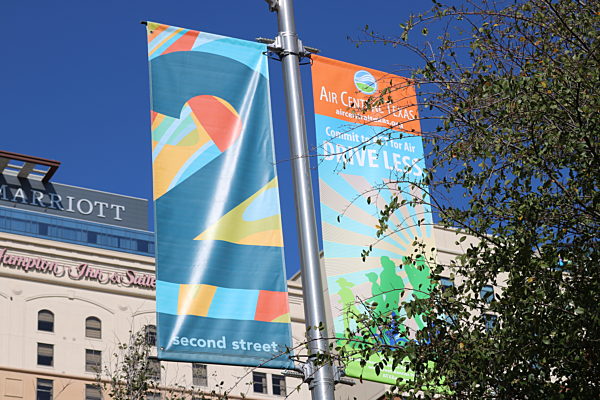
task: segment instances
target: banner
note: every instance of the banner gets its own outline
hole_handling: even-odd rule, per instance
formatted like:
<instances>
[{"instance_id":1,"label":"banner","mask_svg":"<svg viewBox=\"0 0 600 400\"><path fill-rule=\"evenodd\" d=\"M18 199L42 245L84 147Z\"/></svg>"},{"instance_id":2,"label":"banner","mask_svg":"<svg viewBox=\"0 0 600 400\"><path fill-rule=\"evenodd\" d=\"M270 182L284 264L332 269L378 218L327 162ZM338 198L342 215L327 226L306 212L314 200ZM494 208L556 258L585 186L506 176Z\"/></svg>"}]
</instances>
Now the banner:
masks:
<instances>
[{"instance_id":1,"label":"banner","mask_svg":"<svg viewBox=\"0 0 600 400\"><path fill-rule=\"evenodd\" d=\"M286 368L294 366L285 350L291 346L291 330L284 262L278 186L275 167L267 64L266 45L154 23L147 23L151 87L152 154L157 250L157 308L158 354L160 359L180 361Z\"/></svg>"},{"instance_id":2,"label":"banner","mask_svg":"<svg viewBox=\"0 0 600 400\"><path fill-rule=\"evenodd\" d=\"M380 213L392 201L403 204L422 198L422 190L411 184L421 182L425 165L414 88L405 78L318 56L312 56L313 94L315 105L316 139L321 152L318 166L325 267L335 332L339 344L351 352L356 343L375 340L392 345L401 345L424 325L422 314L410 318L400 327L382 327L373 333L374 338L346 337L348 328L354 331L361 328L357 323L357 317L366 313L371 317L406 316L406 311L399 308L403 301L427 297L432 287L429 279L430 271L424 257L415 257L416 242L424 244L429 252L434 247L432 217L429 206L405 204L391 216L386 233L382 238L376 239ZM414 375L401 365L393 370L388 366L380 370L374 366L382 359L373 355L362 368L357 357L347 361L346 375L386 383L395 383L398 377L410 380ZM365 104L372 104L371 111L364 111ZM371 252L363 259L363 249Z\"/></svg>"}]
</instances>

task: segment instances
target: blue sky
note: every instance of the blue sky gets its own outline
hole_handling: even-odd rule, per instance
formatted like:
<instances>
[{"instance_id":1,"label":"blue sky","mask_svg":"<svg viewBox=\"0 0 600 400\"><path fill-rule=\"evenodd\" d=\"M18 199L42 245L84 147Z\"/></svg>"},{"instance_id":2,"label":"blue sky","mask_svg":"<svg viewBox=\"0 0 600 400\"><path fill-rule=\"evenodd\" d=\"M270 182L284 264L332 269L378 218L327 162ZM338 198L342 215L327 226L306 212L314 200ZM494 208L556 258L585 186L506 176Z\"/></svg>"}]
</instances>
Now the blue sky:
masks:
<instances>
[{"instance_id":1,"label":"blue sky","mask_svg":"<svg viewBox=\"0 0 600 400\"><path fill-rule=\"evenodd\" d=\"M0 114L2 118L0 149L58 160L62 163L53 181L149 199L151 195L151 165L148 70L145 27L139 21L147 20L250 40L259 37L275 38L277 31L276 15L268 10L267 2L260 0L236 0L225 2L178 0L165 1L149 0L55 0L1 0L0 5L0 22L3 28L2 53L0 67ZM375 3L351 0L304 0L294 4L298 34L305 45L321 49L321 55L389 72L398 72L400 66L416 62L408 51L388 46L364 45L357 48L347 37L358 37L363 26L393 35L399 32L399 26L410 14L422 11L429 3L392 1ZM271 87L276 148L281 186L287 270L289 274L298 270L296 231L288 153L287 130L280 63L270 61ZM304 92L310 143L314 143L312 104L309 65L302 67Z\"/></svg>"}]
</instances>

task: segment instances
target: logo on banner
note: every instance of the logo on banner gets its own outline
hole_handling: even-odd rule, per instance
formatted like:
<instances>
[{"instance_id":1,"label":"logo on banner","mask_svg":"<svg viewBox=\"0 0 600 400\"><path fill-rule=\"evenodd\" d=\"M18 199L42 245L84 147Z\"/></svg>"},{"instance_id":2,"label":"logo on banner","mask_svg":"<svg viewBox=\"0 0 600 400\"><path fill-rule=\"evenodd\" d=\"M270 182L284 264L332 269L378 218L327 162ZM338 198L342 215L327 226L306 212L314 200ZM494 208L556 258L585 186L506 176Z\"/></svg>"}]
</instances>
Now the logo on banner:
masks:
<instances>
[{"instance_id":1,"label":"logo on banner","mask_svg":"<svg viewBox=\"0 0 600 400\"><path fill-rule=\"evenodd\" d=\"M370 95L374 93L377 89L377 82L372 74L364 70L360 70L355 73L354 78L354 83L356 87L360 92Z\"/></svg>"}]
</instances>

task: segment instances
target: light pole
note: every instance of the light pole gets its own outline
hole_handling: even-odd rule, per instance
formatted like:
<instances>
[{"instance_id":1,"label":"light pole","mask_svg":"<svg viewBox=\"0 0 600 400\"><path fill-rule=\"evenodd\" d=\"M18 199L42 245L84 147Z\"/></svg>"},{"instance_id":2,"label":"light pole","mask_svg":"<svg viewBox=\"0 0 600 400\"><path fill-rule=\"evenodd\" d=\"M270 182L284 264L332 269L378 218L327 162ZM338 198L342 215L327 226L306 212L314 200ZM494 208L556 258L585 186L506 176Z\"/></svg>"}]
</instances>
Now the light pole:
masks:
<instances>
[{"instance_id":1,"label":"light pole","mask_svg":"<svg viewBox=\"0 0 600 400\"><path fill-rule=\"evenodd\" d=\"M305 317L307 332L309 359L304 372L305 378L309 383L313 400L334 400L334 369L330 358L324 365L314 366L314 360L318 354L329 355L329 345L326 337L328 333L319 255L319 251L310 167L306 133L306 128L299 63L301 57L305 52L296 32L292 0L266 0L271 10L277 12L279 33L274 43L269 47L278 53L282 63L288 122L288 126L298 232Z\"/></svg>"}]
</instances>

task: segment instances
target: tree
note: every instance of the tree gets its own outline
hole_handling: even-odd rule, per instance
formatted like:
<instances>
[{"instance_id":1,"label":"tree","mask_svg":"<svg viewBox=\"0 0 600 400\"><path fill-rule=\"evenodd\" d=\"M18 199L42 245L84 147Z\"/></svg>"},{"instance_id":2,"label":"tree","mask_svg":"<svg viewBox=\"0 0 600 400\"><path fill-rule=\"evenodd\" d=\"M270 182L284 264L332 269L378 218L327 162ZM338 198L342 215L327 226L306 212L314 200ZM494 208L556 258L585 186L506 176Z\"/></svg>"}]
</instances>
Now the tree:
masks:
<instances>
[{"instance_id":1,"label":"tree","mask_svg":"<svg viewBox=\"0 0 600 400\"><path fill-rule=\"evenodd\" d=\"M148 332L145 328L135 332L130 332L127 342L120 342L117 346L117 350L113 355L113 361L105 366L103 371L98 371L96 381L113 400L144 400L153 394L161 395L161 399L170 400L211 399L224 400L228 398L227 392L223 390L222 383L214 390L208 393L179 384L175 384L164 387L160 386L160 373L162 368L157 359L152 357L152 346L148 338Z\"/></svg>"},{"instance_id":2,"label":"tree","mask_svg":"<svg viewBox=\"0 0 600 400\"><path fill-rule=\"evenodd\" d=\"M448 273L457 278L453 287L444 290L440 284L427 296L402 305L409 315L421 313L427 325L402 346L364 345L353 347L366 358L374 351L382 352L387 363L406 363L416 374L413 382L398 381L395 390L418 397L519 399L600 398L600 277L598 228L600 224L600 95L600 3L596 1L555 0L499 1L473 1L460 6L446 6L435 1L430 11L412 17L402 26L400 37L390 37L368 30L362 41L381 43L411 50L423 59L423 66L412 71L426 128L422 133L430 151L430 167L426 179L413 185L429 186L429 196L421 201L432 202L442 225L477 238L453 266L436 265L429 259L433 281ZM403 318L388 319L363 317L355 336L362 338L372 337L373 329L397 329ZM393 200L381 217L379 235L384 236L387 218L403 204ZM398 88L390 87L366 106L391 101L385 94ZM492 298L481 294L490 283L501 289ZM382 133L381 139L393 138L393 132Z\"/></svg>"}]
</instances>

